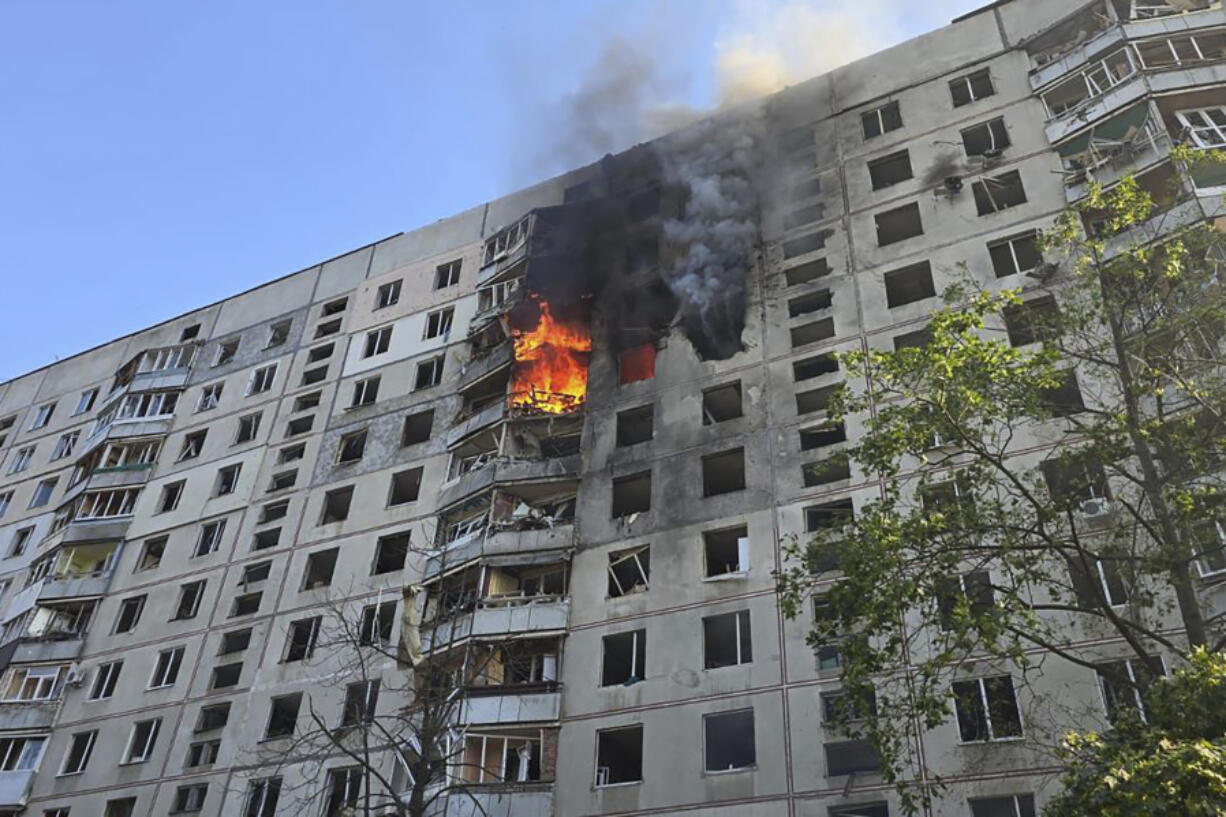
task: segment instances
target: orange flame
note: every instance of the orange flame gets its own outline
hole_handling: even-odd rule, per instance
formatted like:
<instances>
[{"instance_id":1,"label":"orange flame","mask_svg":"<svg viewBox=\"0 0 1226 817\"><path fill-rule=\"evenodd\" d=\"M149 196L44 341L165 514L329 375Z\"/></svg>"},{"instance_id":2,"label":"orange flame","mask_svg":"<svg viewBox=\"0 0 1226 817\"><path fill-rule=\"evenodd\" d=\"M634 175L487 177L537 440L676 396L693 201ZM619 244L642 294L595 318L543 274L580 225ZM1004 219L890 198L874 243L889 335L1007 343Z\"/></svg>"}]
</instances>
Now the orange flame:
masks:
<instances>
[{"instance_id":1,"label":"orange flame","mask_svg":"<svg viewBox=\"0 0 1226 817\"><path fill-rule=\"evenodd\" d=\"M562 323L555 319L547 302L539 301L539 321L532 330L512 329L515 362L510 405L555 414L568 412L582 405L586 394L588 374L588 360L592 347L589 327L583 322Z\"/></svg>"}]
</instances>

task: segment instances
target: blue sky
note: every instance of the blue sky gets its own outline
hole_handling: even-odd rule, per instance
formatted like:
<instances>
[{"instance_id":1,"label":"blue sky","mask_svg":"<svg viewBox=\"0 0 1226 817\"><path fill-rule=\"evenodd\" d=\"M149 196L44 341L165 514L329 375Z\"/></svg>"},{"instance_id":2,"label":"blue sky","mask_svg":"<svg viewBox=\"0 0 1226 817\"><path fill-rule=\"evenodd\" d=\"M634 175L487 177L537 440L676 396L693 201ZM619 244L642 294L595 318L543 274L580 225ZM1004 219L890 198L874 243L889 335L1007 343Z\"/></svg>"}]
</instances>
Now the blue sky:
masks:
<instances>
[{"instance_id":1,"label":"blue sky","mask_svg":"<svg viewBox=\"0 0 1226 817\"><path fill-rule=\"evenodd\" d=\"M429 3L405 0L214 0L204 3L139 0L5 0L0 5L0 325L0 381L394 233L432 221L499 195L633 140L634 117L666 106L710 107L719 98L721 57L737 46L781 55L790 75L803 74L932 29L987 0L658 0ZM608 74L600 69L619 44L630 50L637 86L619 96L594 143L569 138L568 102ZM795 37L797 12L814 25ZM826 43L813 31L838 32Z\"/></svg>"}]
</instances>

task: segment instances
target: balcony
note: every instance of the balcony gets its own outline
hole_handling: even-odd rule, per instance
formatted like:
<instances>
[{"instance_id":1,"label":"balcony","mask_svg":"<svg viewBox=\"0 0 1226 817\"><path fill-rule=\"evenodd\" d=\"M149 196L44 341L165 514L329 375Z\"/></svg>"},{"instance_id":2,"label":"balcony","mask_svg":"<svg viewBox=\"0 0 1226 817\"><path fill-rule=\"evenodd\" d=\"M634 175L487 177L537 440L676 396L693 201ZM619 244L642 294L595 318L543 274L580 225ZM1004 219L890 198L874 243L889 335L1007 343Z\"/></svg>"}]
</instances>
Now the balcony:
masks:
<instances>
[{"instance_id":1,"label":"balcony","mask_svg":"<svg viewBox=\"0 0 1226 817\"><path fill-rule=\"evenodd\" d=\"M54 722L58 705L58 700L51 701L7 702L0 703L0 730L27 730L50 729Z\"/></svg>"},{"instance_id":2,"label":"balcony","mask_svg":"<svg viewBox=\"0 0 1226 817\"><path fill-rule=\"evenodd\" d=\"M497 232L485 243L483 265L478 272L477 285L484 286L513 277L518 274L520 266L528 257L529 239L536 222L535 213L530 213L514 224Z\"/></svg>"},{"instance_id":3,"label":"balcony","mask_svg":"<svg viewBox=\"0 0 1226 817\"><path fill-rule=\"evenodd\" d=\"M1081 30L1073 34L1074 41L1053 51L1035 53L1032 48L1032 60L1036 62L1048 58L1030 72L1030 79L1031 88L1036 90L1067 74L1071 73L1084 67L1091 57L1105 52L1123 44L1125 37L1124 29L1116 24L1104 30L1090 33Z\"/></svg>"},{"instance_id":4,"label":"balcony","mask_svg":"<svg viewBox=\"0 0 1226 817\"><path fill-rule=\"evenodd\" d=\"M99 573L81 574L65 574L44 579L38 597L38 602L76 598L85 598L105 595L110 584L113 572L108 570Z\"/></svg>"},{"instance_id":5,"label":"balcony","mask_svg":"<svg viewBox=\"0 0 1226 817\"><path fill-rule=\"evenodd\" d=\"M533 596L514 596L488 597L478 602L476 609L456 615L438 623L423 625L422 646L427 651L448 647L461 640L473 637L491 637L518 634L562 632L566 627L569 613L569 598L547 595Z\"/></svg>"},{"instance_id":6,"label":"balcony","mask_svg":"<svg viewBox=\"0 0 1226 817\"><path fill-rule=\"evenodd\" d=\"M507 403L506 399L499 399L465 418L447 432L446 447L451 448L466 438L488 427L504 420L507 415Z\"/></svg>"},{"instance_id":7,"label":"balcony","mask_svg":"<svg viewBox=\"0 0 1226 817\"><path fill-rule=\"evenodd\" d=\"M520 723L551 722L558 720L560 713L560 694L555 683L523 685L522 689L515 687L500 687L485 689L470 690L459 715L459 722L469 726Z\"/></svg>"},{"instance_id":8,"label":"balcony","mask_svg":"<svg viewBox=\"0 0 1226 817\"><path fill-rule=\"evenodd\" d=\"M466 784L464 792L440 797L431 805L431 817L521 817L554 817L553 805L552 782L524 782L518 783Z\"/></svg>"},{"instance_id":9,"label":"balcony","mask_svg":"<svg viewBox=\"0 0 1226 817\"><path fill-rule=\"evenodd\" d=\"M17 646L9 662L14 664L20 663L62 662L75 660L80 654L84 637L82 633L64 633L60 635L49 634L41 637L24 637L15 642Z\"/></svg>"},{"instance_id":10,"label":"balcony","mask_svg":"<svg viewBox=\"0 0 1226 817\"><path fill-rule=\"evenodd\" d=\"M508 341L480 356L467 362L463 367L461 371L457 388L461 390L469 387L502 367L510 365L513 361L513 345Z\"/></svg>"},{"instance_id":11,"label":"balcony","mask_svg":"<svg viewBox=\"0 0 1226 817\"><path fill-rule=\"evenodd\" d=\"M1088 194L1091 181L1108 187L1127 175L1136 175L1167 159L1170 155L1172 140L1159 120L1152 116L1149 102L1142 102L1102 122L1056 148L1065 167L1065 179L1069 201L1077 201Z\"/></svg>"},{"instance_id":12,"label":"balcony","mask_svg":"<svg viewBox=\"0 0 1226 817\"><path fill-rule=\"evenodd\" d=\"M132 514L118 517L103 517L71 520L59 533L59 544L64 545L91 542L122 539L131 523Z\"/></svg>"},{"instance_id":13,"label":"balcony","mask_svg":"<svg viewBox=\"0 0 1226 817\"><path fill-rule=\"evenodd\" d=\"M1145 76L1138 72L1125 79L1102 94L1088 98L1082 102L1074 109L1064 111L1048 122L1044 129L1049 143L1055 144L1084 127L1144 97L1148 90Z\"/></svg>"},{"instance_id":14,"label":"balcony","mask_svg":"<svg viewBox=\"0 0 1226 817\"><path fill-rule=\"evenodd\" d=\"M6 771L0 772L0 808L13 807L20 809L24 807L32 781L37 773L37 769L24 769L26 770Z\"/></svg>"},{"instance_id":15,"label":"balcony","mask_svg":"<svg viewBox=\"0 0 1226 817\"><path fill-rule=\"evenodd\" d=\"M556 480L577 476L581 467L580 455L574 454L563 457L528 460L494 459L485 465L458 477L440 489L438 503L439 507L448 507L466 498L496 485L525 482Z\"/></svg>"}]
</instances>

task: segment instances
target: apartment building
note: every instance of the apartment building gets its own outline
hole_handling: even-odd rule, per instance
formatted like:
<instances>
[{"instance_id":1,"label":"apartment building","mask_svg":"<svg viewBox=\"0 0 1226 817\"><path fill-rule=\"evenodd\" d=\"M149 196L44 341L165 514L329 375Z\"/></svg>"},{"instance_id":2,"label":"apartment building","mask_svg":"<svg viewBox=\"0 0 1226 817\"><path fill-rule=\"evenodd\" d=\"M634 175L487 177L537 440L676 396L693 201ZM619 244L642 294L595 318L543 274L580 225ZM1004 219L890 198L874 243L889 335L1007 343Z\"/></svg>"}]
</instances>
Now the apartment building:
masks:
<instances>
[{"instance_id":1,"label":"apartment building","mask_svg":"<svg viewBox=\"0 0 1226 817\"><path fill-rule=\"evenodd\" d=\"M0 385L0 816L365 814L364 777L339 747L300 763L298 738L313 725L344 727L355 710L387 718L409 703L392 692L478 653L487 662L476 676L460 668L447 772L464 790L434 802L434 814L884 817L899 810L869 748L824 726L839 689L838 655L806 646L806 622L781 616L772 578L788 541L876 496L878 487L833 456L861 430L826 423L824 404L844 378L833 352L919 343L942 288L967 273L984 287L1035 289L1044 269L1034 233L1098 183L1133 174L1163 198L1172 225L1216 217L1226 178L1180 178L1169 157L1173 144L1226 147L1226 10L1199 0L1001 0L933 32L682 132L421 228L379 241ZM951 785L933 815L1033 816L1054 784L1052 763L1010 740L1027 730L1064 729L1002 685L981 684L986 730L969 738L956 723L917 738L918 778L940 773ZM325 619L350 609L366 643L396 645L353 676L353 664L319 648ZM1104 689L1094 674L1065 667L1043 678L1060 696L1103 709ZM381 773L397 787L410 784L390 754ZM714 188L724 197L713 216L694 203Z\"/></svg>"}]
</instances>

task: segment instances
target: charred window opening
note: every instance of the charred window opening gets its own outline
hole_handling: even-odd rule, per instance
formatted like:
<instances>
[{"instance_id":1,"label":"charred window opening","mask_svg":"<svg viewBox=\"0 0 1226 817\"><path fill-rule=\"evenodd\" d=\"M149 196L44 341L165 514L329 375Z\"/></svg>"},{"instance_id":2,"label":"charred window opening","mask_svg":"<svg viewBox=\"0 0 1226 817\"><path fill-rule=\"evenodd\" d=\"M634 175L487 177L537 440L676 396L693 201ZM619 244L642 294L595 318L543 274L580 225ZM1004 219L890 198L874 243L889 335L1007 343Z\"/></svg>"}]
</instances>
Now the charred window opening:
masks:
<instances>
[{"instance_id":1,"label":"charred window opening","mask_svg":"<svg viewBox=\"0 0 1226 817\"><path fill-rule=\"evenodd\" d=\"M849 740L827 743L823 747L826 763L826 772L828 777L850 775L880 771L881 766L880 759L868 740Z\"/></svg>"},{"instance_id":2,"label":"charred window opening","mask_svg":"<svg viewBox=\"0 0 1226 817\"><path fill-rule=\"evenodd\" d=\"M830 274L830 268L828 262L825 258L820 258L790 268L784 271L787 286L791 287L809 283Z\"/></svg>"},{"instance_id":3,"label":"charred window opening","mask_svg":"<svg viewBox=\"0 0 1226 817\"><path fill-rule=\"evenodd\" d=\"M478 471L494 461L498 455L499 437L494 431L485 431L471 437L453 450L451 454L447 475L449 481L466 474Z\"/></svg>"},{"instance_id":4,"label":"charred window opening","mask_svg":"<svg viewBox=\"0 0 1226 817\"><path fill-rule=\"evenodd\" d=\"M418 412L410 415L405 418L401 439L401 446L410 446L429 440L433 426L434 412L432 409L426 411Z\"/></svg>"},{"instance_id":5,"label":"charred window opening","mask_svg":"<svg viewBox=\"0 0 1226 817\"><path fill-rule=\"evenodd\" d=\"M613 480L612 487L612 517L618 518L637 513L646 512L651 509L651 497L652 477L650 471L646 471Z\"/></svg>"},{"instance_id":6,"label":"charred window opening","mask_svg":"<svg viewBox=\"0 0 1226 817\"><path fill-rule=\"evenodd\" d=\"M319 551L309 554L304 572L304 576L302 590L310 590L329 586L332 581L339 553L339 548L332 548L327 550Z\"/></svg>"},{"instance_id":7,"label":"charred window opening","mask_svg":"<svg viewBox=\"0 0 1226 817\"><path fill-rule=\"evenodd\" d=\"M1060 315L1055 299L1051 296L1045 296L1027 301L1020 305L1006 308L1003 313L1010 344L1015 347L1022 346L1041 341L1050 341L1059 336L1058 326Z\"/></svg>"},{"instance_id":8,"label":"charred window opening","mask_svg":"<svg viewBox=\"0 0 1226 817\"><path fill-rule=\"evenodd\" d=\"M597 732L597 763L595 783L597 787L632 782L641 782L642 776L643 726L638 725L629 727L601 730Z\"/></svg>"},{"instance_id":9,"label":"charred window opening","mask_svg":"<svg viewBox=\"0 0 1226 817\"><path fill-rule=\"evenodd\" d=\"M825 353L794 362L792 367L793 371L794 381L800 382L826 374L837 372L840 368L837 359L833 354Z\"/></svg>"},{"instance_id":10,"label":"charred window opening","mask_svg":"<svg viewBox=\"0 0 1226 817\"><path fill-rule=\"evenodd\" d=\"M936 293L929 262L925 261L885 273L884 278L888 307L892 308L933 297Z\"/></svg>"},{"instance_id":11,"label":"charred window opening","mask_svg":"<svg viewBox=\"0 0 1226 817\"><path fill-rule=\"evenodd\" d=\"M546 459L556 459L579 454L581 447L581 433L570 434L547 437L540 440L541 452L542 457Z\"/></svg>"},{"instance_id":12,"label":"charred window opening","mask_svg":"<svg viewBox=\"0 0 1226 817\"><path fill-rule=\"evenodd\" d=\"M816 487L849 479L851 475L849 461L846 456L836 455L819 461L802 465L802 479L805 487Z\"/></svg>"},{"instance_id":13,"label":"charred window opening","mask_svg":"<svg viewBox=\"0 0 1226 817\"><path fill-rule=\"evenodd\" d=\"M893 345L896 352L905 349L922 349L928 346L932 339L932 332L930 327L926 326L924 328L910 332L898 335L893 338Z\"/></svg>"},{"instance_id":14,"label":"charred window opening","mask_svg":"<svg viewBox=\"0 0 1226 817\"><path fill-rule=\"evenodd\" d=\"M899 103L895 100L883 106L861 114L862 128L865 140L871 139L891 131L899 129L903 126Z\"/></svg>"},{"instance_id":15,"label":"charred window opening","mask_svg":"<svg viewBox=\"0 0 1226 817\"><path fill-rule=\"evenodd\" d=\"M754 725L754 713L752 709L705 715L703 719L705 758L704 769L708 772L730 771L750 768L756 765Z\"/></svg>"},{"instance_id":16,"label":"charred window opening","mask_svg":"<svg viewBox=\"0 0 1226 817\"><path fill-rule=\"evenodd\" d=\"M1062 417L1081 412L1086 408L1075 370L1067 369L1064 373L1064 379L1060 386L1054 389L1041 390L1040 397L1041 402L1054 417Z\"/></svg>"},{"instance_id":17,"label":"charred window opening","mask_svg":"<svg viewBox=\"0 0 1226 817\"><path fill-rule=\"evenodd\" d=\"M1019 171L1012 171L995 177L985 177L972 184L972 190L976 204L978 215L983 216L1025 203L1027 199Z\"/></svg>"},{"instance_id":18,"label":"charred window opening","mask_svg":"<svg viewBox=\"0 0 1226 817\"><path fill-rule=\"evenodd\" d=\"M609 553L608 578L608 594L611 599L635 593L645 592L649 588L650 565L650 545L644 545Z\"/></svg>"},{"instance_id":19,"label":"charred window opening","mask_svg":"<svg viewBox=\"0 0 1226 817\"><path fill-rule=\"evenodd\" d=\"M703 424L710 425L738 418L743 416L743 405L741 384L739 380L735 382L704 390L702 396Z\"/></svg>"},{"instance_id":20,"label":"charred window opening","mask_svg":"<svg viewBox=\"0 0 1226 817\"><path fill-rule=\"evenodd\" d=\"M624 447L652 440L654 433L654 408L651 404L619 412L616 417L616 443L618 447Z\"/></svg>"},{"instance_id":21,"label":"charred window opening","mask_svg":"<svg viewBox=\"0 0 1226 817\"><path fill-rule=\"evenodd\" d=\"M783 258L787 259L817 251L824 248L827 232L819 231L783 242Z\"/></svg>"},{"instance_id":22,"label":"charred window opening","mask_svg":"<svg viewBox=\"0 0 1226 817\"><path fill-rule=\"evenodd\" d=\"M747 526L741 526L703 533L705 565L705 575L709 578L732 574L742 574L749 571L749 539Z\"/></svg>"},{"instance_id":23,"label":"charred window opening","mask_svg":"<svg viewBox=\"0 0 1226 817\"><path fill-rule=\"evenodd\" d=\"M618 685L629 686L645 679L646 633L645 629L628 632L605 636L602 643L603 648L601 674L601 687Z\"/></svg>"},{"instance_id":24,"label":"charred window opening","mask_svg":"<svg viewBox=\"0 0 1226 817\"><path fill-rule=\"evenodd\" d=\"M655 186L631 195L627 203L627 214L631 222L637 222L645 220L658 214L660 209L660 189Z\"/></svg>"},{"instance_id":25,"label":"charred window opening","mask_svg":"<svg viewBox=\"0 0 1226 817\"><path fill-rule=\"evenodd\" d=\"M994 95L995 91L988 69L985 68L948 82L954 107L961 107L975 101Z\"/></svg>"},{"instance_id":26,"label":"charred window opening","mask_svg":"<svg viewBox=\"0 0 1226 817\"><path fill-rule=\"evenodd\" d=\"M919 206L916 202L875 215L875 219L878 243L879 246L885 246L918 236L924 233Z\"/></svg>"},{"instance_id":27,"label":"charred window opening","mask_svg":"<svg viewBox=\"0 0 1226 817\"><path fill-rule=\"evenodd\" d=\"M618 357L618 372L620 384L626 384L643 380L654 378L655 370L656 349L653 343L645 343L622 351Z\"/></svg>"},{"instance_id":28,"label":"charred window opening","mask_svg":"<svg viewBox=\"0 0 1226 817\"><path fill-rule=\"evenodd\" d=\"M788 301L788 307L789 317L793 318L830 308L832 304L832 293L828 288L793 298Z\"/></svg>"},{"instance_id":29,"label":"charred window opening","mask_svg":"<svg viewBox=\"0 0 1226 817\"><path fill-rule=\"evenodd\" d=\"M364 453L367 435L366 428L343 435L340 440L338 447L337 464L345 464L359 461Z\"/></svg>"},{"instance_id":30,"label":"charred window opening","mask_svg":"<svg viewBox=\"0 0 1226 817\"><path fill-rule=\"evenodd\" d=\"M798 201L814 197L820 195L822 188L820 178L815 177L799 183L790 188L787 192L787 197L789 201Z\"/></svg>"},{"instance_id":31,"label":"charred window opening","mask_svg":"<svg viewBox=\"0 0 1226 817\"><path fill-rule=\"evenodd\" d=\"M796 348L808 345L835 337L834 317L828 317L795 327L790 330L791 346Z\"/></svg>"},{"instance_id":32,"label":"charred window opening","mask_svg":"<svg viewBox=\"0 0 1226 817\"><path fill-rule=\"evenodd\" d=\"M997 154L1010 146L1011 142L1003 118L997 118L961 131L961 136L967 157Z\"/></svg>"},{"instance_id":33,"label":"charred window opening","mask_svg":"<svg viewBox=\"0 0 1226 817\"><path fill-rule=\"evenodd\" d=\"M1002 277L1035 269L1043 261L1039 250L1036 233L1032 232L989 244L988 249L996 277Z\"/></svg>"},{"instance_id":34,"label":"charred window opening","mask_svg":"<svg viewBox=\"0 0 1226 817\"><path fill-rule=\"evenodd\" d=\"M568 187L563 190L563 203L566 204L583 201L592 198L593 194L593 189L590 181L584 181Z\"/></svg>"},{"instance_id":35,"label":"charred window opening","mask_svg":"<svg viewBox=\"0 0 1226 817\"><path fill-rule=\"evenodd\" d=\"M746 488L745 475L744 448L737 448L723 452L702 456L703 497L709 497L742 490Z\"/></svg>"},{"instance_id":36,"label":"charred window opening","mask_svg":"<svg viewBox=\"0 0 1226 817\"><path fill-rule=\"evenodd\" d=\"M838 391L841 386L837 384L801 392L795 395L798 415L802 415L827 410L831 399Z\"/></svg>"},{"instance_id":37,"label":"charred window opening","mask_svg":"<svg viewBox=\"0 0 1226 817\"><path fill-rule=\"evenodd\" d=\"M794 210L784 215L783 226L785 230L792 230L821 220L824 215L824 205L818 203Z\"/></svg>"},{"instance_id":38,"label":"charred window opening","mask_svg":"<svg viewBox=\"0 0 1226 817\"><path fill-rule=\"evenodd\" d=\"M347 520L354 491L354 486L347 486L329 491L325 495L319 524L322 525Z\"/></svg>"},{"instance_id":39,"label":"charred window opening","mask_svg":"<svg viewBox=\"0 0 1226 817\"><path fill-rule=\"evenodd\" d=\"M423 471L422 467L410 469L393 473L390 484L388 502L389 507L413 502L418 499Z\"/></svg>"},{"instance_id":40,"label":"charred window opening","mask_svg":"<svg viewBox=\"0 0 1226 817\"><path fill-rule=\"evenodd\" d=\"M704 656L704 669L712 669L751 663L753 659L749 610L743 610L734 612L703 618Z\"/></svg>"},{"instance_id":41,"label":"charred window opening","mask_svg":"<svg viewBox=\"0 0 1226 817\"><path fill-rule=\"evenodd\" d=\"M903 150L875 160L868 163L868 169L873 190L879 190L913 178L913 173L908 150Z\"/></svg>"},{"instance_id":42,"label":"charred window opening","mask_svg":"<svg viewBox=\"0 0 1226 817\"><path fill-rule=\"evenodd\" d=\"M840 422L836 423L831 422L800 430L799 434L800 440L800 450L807 451L844 442L847 438L844 424Z\"/></svg>"}]
</instances>

